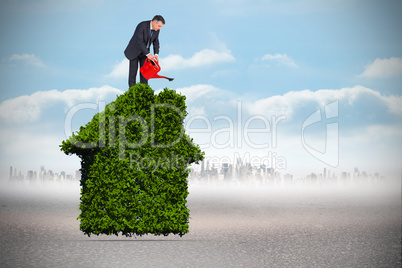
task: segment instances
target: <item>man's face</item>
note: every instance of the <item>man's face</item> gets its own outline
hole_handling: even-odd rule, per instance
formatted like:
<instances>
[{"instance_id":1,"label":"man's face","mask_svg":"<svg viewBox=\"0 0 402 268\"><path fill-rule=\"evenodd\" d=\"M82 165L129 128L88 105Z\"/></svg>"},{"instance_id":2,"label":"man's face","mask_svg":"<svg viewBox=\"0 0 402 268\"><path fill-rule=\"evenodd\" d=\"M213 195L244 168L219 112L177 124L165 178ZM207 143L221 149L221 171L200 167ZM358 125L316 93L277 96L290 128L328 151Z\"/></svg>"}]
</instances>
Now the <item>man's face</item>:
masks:
<instances>
[{"instance_id":1,"label":"man's face","mask_svg":"<svg viewBox=\"0 0 402 268\"><path fill-rule=\"evenodd\" d=\"M152 22L152 28L156 31L160 30L164 24L162 22L158 22L158 24L155 20L153 21Z\"/></svg>"}]
</instances>

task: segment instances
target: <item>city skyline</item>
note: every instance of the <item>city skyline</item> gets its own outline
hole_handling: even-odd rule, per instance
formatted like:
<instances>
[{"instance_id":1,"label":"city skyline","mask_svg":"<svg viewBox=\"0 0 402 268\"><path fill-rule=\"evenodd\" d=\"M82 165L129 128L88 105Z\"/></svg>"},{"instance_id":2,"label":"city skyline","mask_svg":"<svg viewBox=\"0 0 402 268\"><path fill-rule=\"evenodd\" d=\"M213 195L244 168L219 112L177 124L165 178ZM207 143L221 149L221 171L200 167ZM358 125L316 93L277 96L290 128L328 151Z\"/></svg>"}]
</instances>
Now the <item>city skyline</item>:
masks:
<instances>
[{"instance_id":1,"label":"city skyline","mask_svg":"<svg viewBox=\"0 0 402 268\"><path fill-rule=\"evenodd\" d=\"M221 166L215 167L215 164L210 165L209 161L203 160L196 168L192 167L190 168L189 179L190 182L197 182L211 184L223 182L230 183L246 184L255 183L262 185L271 184L279 185L288 184L325 184L329 183L336 184L345 184L367 182L385 182L387 177L378 173L371 174L356 167L351 171L343 171L338 174L336 172L324 167L322 173L307 172L305 176L294 176L294 174L284 173L274 168L270 168L263 164L259 166L244 162L238 157L233 164L229 163L225 163Z\"/></svg>"},{"instance_id":2,"label":"city skyline","mask_svg":"<svg viewBox=\"0 0 402 268\"><path fill-rule=\"evenodd\" d=\"M54 172L51 170L46 170L44 165L41 166L39 171L34 170L30 170L26 171L26 176L23 175L22 170L15 168L17 167L10 166L10 170L8 180L10 182L26 181L30 182L51 181L65 181L63 180L72 181L79 181L81 178L81 174L79 170L76 170L75 174L68 174L64 171L60 171L60 173Z\"/></svg>"},{"instance_id":3,"label":"city skyline","mask_svg":"<svg viewBox=\"0 0 402 268\"><path fill-rule=\"evenodd\" d=\"M189 183L212 185L221 183L238 184L281 185L299 184L297 185L309 184L324 185L329 183L336 184L349 184L365 182L386 182L387 177L378 173L370 174L356 167L351 171L342 171L339 174L324 167L322 173L306 172L305 176L294 176L294 174L285 173L263 165L257 166L250 163L242 162L239 157L233 165L229 163L224 163L220 166L210 165L210 161L204 160L199 164L193 164L188 168L189 172L188 179ZM46 170L43 164L39 171L33 170L27 170L24 177L22 170L10 165L9 182L26 182L30 183L47 182L69 182L80 181L81 175L80 171L76 170L75 174L68 174L64 171L56 172L52 170Z\"/></svg>"}]
</instances>

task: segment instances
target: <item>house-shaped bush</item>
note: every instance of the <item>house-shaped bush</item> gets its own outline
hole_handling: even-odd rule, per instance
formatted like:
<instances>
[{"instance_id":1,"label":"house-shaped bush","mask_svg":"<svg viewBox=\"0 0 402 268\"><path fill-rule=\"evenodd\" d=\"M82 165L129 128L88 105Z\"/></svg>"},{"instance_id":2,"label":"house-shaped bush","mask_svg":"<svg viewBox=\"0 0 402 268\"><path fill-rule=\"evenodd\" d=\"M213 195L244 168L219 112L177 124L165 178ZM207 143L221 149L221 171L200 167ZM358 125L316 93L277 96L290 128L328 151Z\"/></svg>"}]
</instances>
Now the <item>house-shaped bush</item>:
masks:
<instances>
[{"instance_id":1,"label":"house-shaped bush","mask_svg":"<svg viewBox=\"0 0 402 268\"><path fill-rule=\"evenodd\" d=\"M127 236L149 234L161 235L176 234L182 235L188 233L189 221L189 210L186 205L188 192L188 168L191 163L197 163L204 158L204 154L188 135L184 134L184 119L187 114L184 96L166 88L156 95L148 85L138 83L105 107L105 110L95 115L92 120L66 140L62 141L61 150L68 155L75 154L81 158L81 198L80 206L81 213L78 218L80 222L80 229L89 236L93 234L122 234Z\"/></svg>"}]
</instances>

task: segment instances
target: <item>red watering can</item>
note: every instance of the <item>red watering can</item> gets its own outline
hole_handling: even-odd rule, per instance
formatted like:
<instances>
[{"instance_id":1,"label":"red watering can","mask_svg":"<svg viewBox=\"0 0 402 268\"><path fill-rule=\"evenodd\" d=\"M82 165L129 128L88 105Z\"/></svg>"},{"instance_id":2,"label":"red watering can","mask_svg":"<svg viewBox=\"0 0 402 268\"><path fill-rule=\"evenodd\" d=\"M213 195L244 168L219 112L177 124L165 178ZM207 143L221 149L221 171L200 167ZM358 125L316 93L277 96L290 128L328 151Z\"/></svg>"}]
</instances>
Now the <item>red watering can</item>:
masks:
<instances>
[{"instance_id":1,"label":"red watering can","mask_svg":"<svg viewBox=\"0 0 402 268\"><path fill-rule=\"evenodd\" d=\"M160 76L157 74L161 69L157 61L150 60L147 58L144 63L144 64L140 69L141 74L148 80L152 78L165 78L169 80L169 81L173 81L175 79L173 78L169 78L164 76Z\"/></svg>"}]
</instances>

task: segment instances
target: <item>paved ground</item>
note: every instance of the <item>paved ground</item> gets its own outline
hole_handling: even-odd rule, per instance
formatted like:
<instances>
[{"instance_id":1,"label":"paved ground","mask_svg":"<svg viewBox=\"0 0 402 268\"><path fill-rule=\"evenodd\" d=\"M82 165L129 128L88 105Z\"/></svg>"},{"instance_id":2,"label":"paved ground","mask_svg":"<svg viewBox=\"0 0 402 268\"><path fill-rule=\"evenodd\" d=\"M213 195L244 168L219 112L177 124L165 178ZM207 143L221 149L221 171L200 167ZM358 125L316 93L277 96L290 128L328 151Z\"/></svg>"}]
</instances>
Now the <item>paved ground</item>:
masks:
<instances>
[{"instance_id":1,"label":"paved ground","mask_svg":"<svg viewBox=\"0 0 402 268\"><path fill-rule=\"evenodd\" d=\"M79 229L79 223L76 219L79 214L79 189L76 185L41 189L37 187L16 190L2 187L0 191L0 236L1 240L0 267L7 267L401 267L401 190L396 187L367 187L351 190L345 187L332 190L322 188L316 189L292 189L274 188L270 189L241 187L220 189L191 186L188 204L191 211L190 233L182 237L172 235L165 237L147 236L132 238L111 236L87 237Z\"/></svg>"}]
</instances>

